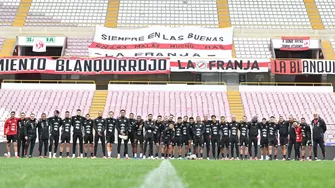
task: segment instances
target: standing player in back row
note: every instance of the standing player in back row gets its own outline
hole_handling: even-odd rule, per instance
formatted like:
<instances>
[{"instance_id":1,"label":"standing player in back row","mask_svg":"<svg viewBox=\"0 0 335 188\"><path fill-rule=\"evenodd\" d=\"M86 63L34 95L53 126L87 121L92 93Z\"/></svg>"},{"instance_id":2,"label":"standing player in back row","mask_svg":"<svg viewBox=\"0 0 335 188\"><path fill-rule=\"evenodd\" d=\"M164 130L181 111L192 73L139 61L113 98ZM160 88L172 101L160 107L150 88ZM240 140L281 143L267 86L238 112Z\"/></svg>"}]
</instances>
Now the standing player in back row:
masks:
<instances>
[{"instance_id":1,"label":"standing player in back row","mask_svg":"<svg viewBox=\"0 0 335 188\"><path fill-rule=\"evenodd\" d=\"M122 141L123 139L124 145L124 157L125 155L126 159L129 159L128 154L128 143L129 137L128 139L129 123L129 118L128 120L125 116L126 112L125 110L122 110L120 111L121 115L117 120L117 123L116 128L118 132L118 143L117 147L118 157L119 160L121 156L120 155Z\"/></svg>"},{"instance_id":2,"label":"standing player in back row","mask_svg":"<svg viewBox=\"0 0 335 188\"><path fill-rule=\"evenodd\" d=\"M72 124L72 120L70 116L70 112L68 111L65 112L65 117L62 121L61 137L60 154L59 158L62 158L63 151L64 149L64 144L66 149L66 154L67 158L70 158L69 154L70 150L70 146L71 134L70 136Z\"/></svg>"},{"instance_id":3,"label":"standing player in back row","mask_svg":"<svg viewBox=\"0 0 335 188\"><path fill-rule=\"evenodd\" d=\"M236 152L236 160L239 160L239 152L238 131L238 123L236 121L236 116L234 115L232 115L232 120L229 124L230 135L231 153L231 160L234 160L234 148Z\"/></svg>"},{"instance_id":4,"label":"standing player in back row","mask_svg":"<svg viewBox=\"0 0 335 188\"><path fill-rule=\"evenodd\" d=\"M240 138L240 157L242 160L246 160L247 159L248 151L249 151L248 148L249 141L248 137L249 125L247 121L247 117L245 116L243 116L242 120L239 124Z\"/></svg>"},{"instance_id":5,"label":"standing player in back row","mask_svg":"<svg viewBox=\"0 0 335 188\"><path fill-rule=\"evenodd\" d=\"M93 158L93 129L94 123L92 119L90 118L90 114L86 114L86 119L84 121L84 146L85 158L87 158L87 155L88 149L91 153L91 158Z\"/></svg>"},{"instance_id":6,"label":"standing player in back row","mask_svg":"<svg viewBox=\"0 0 335 188\"><path fill-rule=\"evenodd\" d=\"M61 127L62 120L59 116L59 111L57 110L54 111L54 116L47 119L50 124L51 133L50 137L49 148L49 158L54 157L52 158L56 158L57 149L58 149L60 127ZM54 143L54 152L52 156L52 149Z\"/></svg>"},{"instance_id":7,"label":"standing player in back row","mask_svg":"<svg viewBox=\"0 0 335 188\"><path fill-rule=\"evenodd\" d=\"M108 158L111 158L112 151L113 147L112 147L115 140L115 135L116 119L114 117L114 112L112 111L110 111L106 120L106 132L107 150Z\"/></svg>"},{"instance_id":8,"label":"standing player in back row","mask_svg":"<svg viewBox=\"0 0 335 188\"><path fill-rule=\"evenodd\" d=\"M10 158L10 146L11 142L13 143L14 153L15 151L15 155L16 159L18 157L17 146L17 126L18 118L15 117L15 113L13 110L11 113L11 117L7 119L4 125L4 135L7 139L7 157Z\"/></svg>"},{"instance_id":9,"label":"standing player in back row","mask_svg":"<svg viewBox=\"0 0 335 188\"><path fill-rule=\"evenodd\" d=\"M213 159L218 159L220 154L220 122L216 120L216 116L214 115L212 115L211 118L212 119L211 124L211 137L212 151ZM217 155L216 153L217 150Z\"/></svg>"},{"instance_id":10,"label":"standing player in back row","mask_svg":"<svg viewBox=\"0 0 335 188\"><path fill-rule=\"evenodd\" d=\"M80 154L78 152L78 157L83 158L83 136L84 130L83 130L85 118L82 116L81 115L81 111L79 108L77 111L77 115L72 117L73 135L73 145L72 149L73 155L72 153L72 158L75 158L77 142L77 140L79 140Z\"/></svg>"},{"instance_id":11,"label":"standing player in back row","mask_svg":"<svg viewBox=\"0 0 335 188\"><path fill-rule=\"evenodd\" d=\"M98 112L98 116L94 121L94 128L95 132L94 147L94 158L96 158L97 151L99 139L101 141L103 158L106 158L105 148L105 135L106 121L103 117L102 119L102 112L100 111Z\"/></svg>"},{"instance_id":12,"label":"standing player in back row","mask_svg":"<svg viewBox=\"0 0 335 188\"><path fill-rule=\"evenodd\" d=\"M270 117L270 122L268 123L269 129L268 127L269 140L268 142L269 146L268 150L269 154L269 159L272 160L272 151L274 147L274 160L278 159L277 158L277 152L278 142L277 138L278 130L278 125L275 121L274 115Z\"/></svg>"},{"instance_id":13,"label":"standing player in back row","mask_svg":"<svg viewBox=\"0 0 335 188\"><path fill-rule=\"evenodd\" d=\"M301 118L301 123L300 123L302 134L302 141L301 150L302 156L301 160L303 161L305 160L306 152L307 148L305 147L308 147L309 153L309 157L306 159L311 160L312 158L312 150L311 133L311 129L309 125L306 122L305 118Z\"/></svg>"}]
</instances>

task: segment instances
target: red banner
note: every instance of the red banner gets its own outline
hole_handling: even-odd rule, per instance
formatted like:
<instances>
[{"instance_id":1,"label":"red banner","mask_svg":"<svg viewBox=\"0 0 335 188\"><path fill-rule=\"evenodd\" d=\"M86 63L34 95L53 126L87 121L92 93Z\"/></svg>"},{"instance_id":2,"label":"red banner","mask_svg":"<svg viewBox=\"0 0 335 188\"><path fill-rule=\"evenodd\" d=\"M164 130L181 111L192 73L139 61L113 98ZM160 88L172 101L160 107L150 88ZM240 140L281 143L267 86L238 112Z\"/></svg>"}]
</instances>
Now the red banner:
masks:
<instances>
[{"instance_id":1,"label":"red banner","mask_svg":"<svg viewBox=\"0 0 335 188\"><path fill-rule=\"evenodd\" d=\"M272 59L271 62L271 72L274 74L292 74L296 75L297 74L302 74L302 64L300 59L298 60L284 60Z\"/></svg>"},{"instance_id":2,"label":"red banner","mask_svg":"<svg viewBox=\"0 0 335 188\"><path fill-rule=\"evenodd\" d=\"M307 50L309 49L310 41L310 37L282 37L282 42L280 50L287 51L302 51Z\"/></svg>"}]
</instances>

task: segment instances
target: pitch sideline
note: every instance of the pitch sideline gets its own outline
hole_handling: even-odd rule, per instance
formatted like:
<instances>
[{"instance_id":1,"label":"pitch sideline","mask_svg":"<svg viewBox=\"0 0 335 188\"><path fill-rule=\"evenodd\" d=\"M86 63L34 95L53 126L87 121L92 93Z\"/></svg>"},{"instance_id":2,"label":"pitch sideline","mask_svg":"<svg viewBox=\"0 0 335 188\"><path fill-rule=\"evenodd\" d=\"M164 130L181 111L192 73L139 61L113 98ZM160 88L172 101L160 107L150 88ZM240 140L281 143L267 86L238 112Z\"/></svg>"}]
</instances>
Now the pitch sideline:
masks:
<instances>
[{"instance_id":1,"label":"pitch sideline","mask_svg":"<svg viewBox=\"0 0 335 188\"><path fill-rule=\"evenodd\" d=\"M155 187L164 188L185 188L188 186L185 186L180 178L178 177L175 169L169 160L163 160L158 168L155 169L149 172L145 177L145 179L140 188L151 188Z\"/></svg>"}]
</instances>

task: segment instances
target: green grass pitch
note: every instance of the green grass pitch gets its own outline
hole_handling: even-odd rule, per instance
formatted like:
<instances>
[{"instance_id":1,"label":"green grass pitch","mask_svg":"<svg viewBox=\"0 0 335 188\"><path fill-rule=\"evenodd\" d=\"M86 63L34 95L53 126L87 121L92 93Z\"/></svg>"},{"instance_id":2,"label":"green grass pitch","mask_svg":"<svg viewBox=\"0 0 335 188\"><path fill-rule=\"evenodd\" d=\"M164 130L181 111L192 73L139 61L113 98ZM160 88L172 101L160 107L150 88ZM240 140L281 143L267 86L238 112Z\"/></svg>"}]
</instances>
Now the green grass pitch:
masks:
<instances>
[{"instance_id":1,"label":"green grass pitch","mask_svg":"<svg viewBox=\"0 0 335 188\"><path fill-rule=\"evenodd\" d=\"M160 166L162 160L122 160L113 159L111 160L103 159L40 159L36 158L28 159L0 158L0 171L1 187L8 188L14 187L35 188L43 187L52 188L100 188L104 187L113 188L132 188L141 187L149 172ZM335 162L331 161L310 162L284 161L210 161L204 160L200 161L174 160L170 160L185 188L224 188L228 187L237 188L277 188L311 188L315 187L330 188L335 188Z\"/></svg>"}]
</instances>

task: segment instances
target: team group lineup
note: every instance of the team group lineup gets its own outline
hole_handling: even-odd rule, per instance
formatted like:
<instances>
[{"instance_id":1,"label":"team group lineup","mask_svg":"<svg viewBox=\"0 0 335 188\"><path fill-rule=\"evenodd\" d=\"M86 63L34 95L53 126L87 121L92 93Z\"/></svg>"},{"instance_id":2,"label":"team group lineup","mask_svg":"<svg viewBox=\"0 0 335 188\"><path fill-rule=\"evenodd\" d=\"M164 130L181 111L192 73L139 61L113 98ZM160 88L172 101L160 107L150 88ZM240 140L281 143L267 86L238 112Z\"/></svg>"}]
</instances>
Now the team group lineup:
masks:
<instances>
[{"instance_id":1,"label":"team group lineup","mask_svg":"<svg viewBox=\"0 0 335 188\"><path fill-rule=\"evenodd\" d=\"M138 158L138 145L140 149L139 158L162 159L173 159L177 154L179 159L204 159L204 147L206 144L206 159L237 160L244 159L258 160L258 140L260 139L261 156L260 160L277 160L278 144L282 150L283 160L290 160L292 148L295 150L294 160L317 160L317 148L319 144L324 160L325 156L324 134L327 129L325 122L316 112L313 119L309 125L304 117L298 122L292 115L287 122L281 115L278 122L272 115L268 121L265 117L259 122L255 116L250 122L245 116L238 122L234 114L229 122L222 115L218 121L213 114L210 121L207 116L194 118L185 116L177 118L175 123L173 115L163 117L159 115L155 121L150 113L145 121L139 114L135 119L134 113L130 113L127 119L125 110L120 110L120 117L114 118L114 112L110 111L107 118L102 117L101 111L96 119L91 119L90 114L83 117L79 108L76 116L71 116L67 110L63 120L59 115L59 111L54 111L54 116L48 118L44 112L38 121L33 113L28 118L23 111L19 118L15 117L15 112L11 112L11 117L7 119L4 125L4 134L7 139L7 157L11 157L10 150L11 143L13 143L15 157L32 157L36 139L40 142L38 148L40 158L47 158L49 153L49 158L56 158L59 141L60 139L59 158L63 157L64 145L66 152L66 157L70 159L71 128L72 130L72 158L75 158L77 142L79 146L78 158L86 158L89 151L92 158L96 158L99 140L101 141L103 158L112 158L112 152L114 141L117 134L117 159L121 158L120 152L122 143L124 144L124 157L128 160L128 142L130 141L134 158ZM306 159L307 147L309 155ZM153 154L155 144L155 156Z\"/></svg>"}]
</instances>

